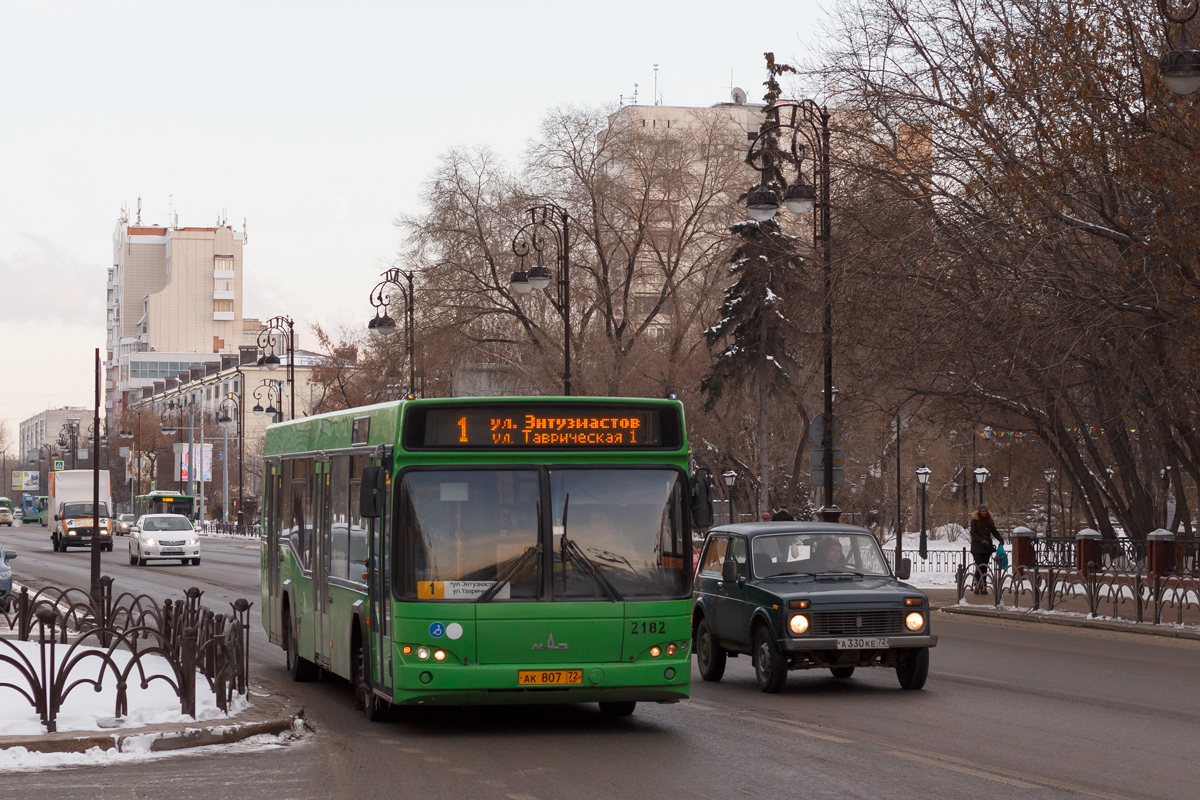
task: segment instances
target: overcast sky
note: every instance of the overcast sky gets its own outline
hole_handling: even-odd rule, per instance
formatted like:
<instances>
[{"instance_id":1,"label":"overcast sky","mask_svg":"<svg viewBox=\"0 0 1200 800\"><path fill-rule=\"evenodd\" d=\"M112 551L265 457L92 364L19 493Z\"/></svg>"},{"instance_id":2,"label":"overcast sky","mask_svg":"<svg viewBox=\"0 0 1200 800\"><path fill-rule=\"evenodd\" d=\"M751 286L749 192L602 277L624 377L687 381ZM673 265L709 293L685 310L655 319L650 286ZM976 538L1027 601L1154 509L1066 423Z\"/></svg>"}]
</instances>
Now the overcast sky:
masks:
<instances>
[{"instance_id":1,"label":"overcast sky","mask_svg":"<svg viewBox=\"0 0 1200 800\"><path fill-rule=\"evenodd\" d=\"M818 0L740 6L726 2L578 2L407 2L199 2L0 0L0 79L5 113L0 118L0 335L6 357L0 365L0 419L6 419L15 438L19 421L49 407L92 404L92 350L104 347L105 282L119 210L142 197L144 223L167 224L173 207L182 226L212 226L224 211L237 229L248 218L244 313L265 318L286 312L297 320L301 347L314 342L307 325L365 324L370 311L366 294L401 245L394 217L419 210L416 198L438 155L454 145L486 144L515 164L546 110L561 104L610 105L639 86L639 103L653 104L655 62L661 99L666 105L707 105L728 100L731 81L761 100L764 50L787 62L803 59L823 14Z\"/></svg>"}]
</instances>

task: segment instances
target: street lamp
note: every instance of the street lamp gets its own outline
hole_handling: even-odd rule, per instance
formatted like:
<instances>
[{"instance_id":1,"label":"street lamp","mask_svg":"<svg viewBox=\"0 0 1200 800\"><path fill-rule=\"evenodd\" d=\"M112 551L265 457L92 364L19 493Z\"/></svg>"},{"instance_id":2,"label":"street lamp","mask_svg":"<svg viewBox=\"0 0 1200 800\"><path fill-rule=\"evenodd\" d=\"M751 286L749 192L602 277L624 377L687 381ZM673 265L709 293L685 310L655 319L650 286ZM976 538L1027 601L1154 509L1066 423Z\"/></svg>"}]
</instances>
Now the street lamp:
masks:
<instances>
[{"instance_id":1,"label":"street lamp","mask_svg":"<svg viewBox=\"0 0 1200 800\"><path fill-rule=\"evenodd\" d=\"M1191 94L1200 90L1200 50L1188 46L1187 35L1188 25L1200 11L1200 0L1158 0L1159 11L1167 23L1168 31L1168 46L1170 42L1170 29L1174 24L1180 27L1180 45L1162 55L1160 62L1160 73L1168 89L1174 93L1182 95Z\"/></svg>"},{"instance_id":2,"label":"street lamp","mask_svg":"<svg viewBox=\"0 0 1200 800\"><path fill-rule=\"evenodd\" d=\"M733 487L736 481L737 473L733 470L727 470L722 476L727 489L727 496L729 519L731 524L735 521L733 499Z\"/></svg>"},{"instance_id":3,"label":"street lamp","mask_svg":"<svg viewBox=\"0 0 1200 800\"><path fill-rule=\"evenodd\" d=\"M388 313L391 303L391 296L385 292L389 286L399 289L405 298L405 323L409 377L408 393L416 393L415 367L414 318L414 291L413 287L414 275L413 271L403 271L397 268L390 268L382 273L382 280L375 286L370 295L370 303L376 310L376 314L368 324L368 331L377 336L389 335L396 327L395 321ZM399 282L402 276L407 283L407 288Z\"/></svg>"},{"instance_id":4,"label":"street lamp","mask_svg":"<svg viewBox=\"0 0 1200 800\"><path fill-rule=\"evenodd\" d=\"M548 232L556 247L558 272L557 279L557 299L551 302L562 316L564 324L564 345L563 395L568 396L572 395L571 376L570 270L570 240L569 233L570 217L566 210L553 203L549 202L527 209L531 221L522 226L515 234L511 244L512 251L520 261L520 265L510 278L510 288L518 294L526 294L535 289L541 290L549 287L553 277L551 270L542 264L543 243L538 234L539 229ZM523 259L532 252L536 253L536 264L526 272Z\"/></svg>"},{"instance_id":5,"label":"street lamp","mask_svg":"<svg viewBox=\"0 0 1200 800\"><path fill-rule=\"evenodd\" d=\"M71 455L71 469L74 470L78 468L78 448L79 426L80 420L76 418L70 418L65 421L60 431L58 442L60 447L64 450L69 450Z\"/></svg>"},{"instance_id":6,"label":"street lamp","mask_svg":"<svg viewBox=\"0 0 1200 800\"><path fill-rule=\"evenodd\" d=\"M984 505L984 485L991 471L984 467L978 467L973 472L975 481L978 485L979 499L979 504Z\"/></svg>"},{"instance_id":7,"label":"street lamp","mask_svg":"<svg viewBox=\"0 0 1200 800\"><path fill-rule=\"evenodd\" d=\"M919 552L920 557L924 560L928 557L927 541L926 518L927 488L931 475L931 471L923 464L916 472L917 478L921 488L921 522Z\"/></svg>"},{"instance_id":8,"label":"street lamp","mask_svg":"<svg viewBox=\"0 0 1200 800\"><path fill-rule=\"evenodd\" d=\"M1051 536L1052 524L1052 485L1057 476L1057 471L1053 468L1048 468L1044 470L1044 476L1047 486L1047 522L1046 535L1048 539Z\"/></svg>"},{"instance_id":9,"label":"street lamp","mask_svg":"<svg viewBox=\"0 0 1200 800\"><path fill-rule=\"evenodd\" d=\"M830 144L829 111L812 100L780 101L767 108L768 124L763 127L748 152L746 162L762 174L776 167L771 163L772 150L767 146L781 130L791 131L790 147L782 154L796 169L797 177L784 189L783 206L794 215L815 212L812 219L814 248L820 244L824 276L823 315L824 402L823 415L823 507L820 511L823 521L838 522L841 513L834 501L833 382L832 266ZM766 185L765 176L747 195L747 209L752 218L759 221L771 220L781 207L775 191ZM803 163L806 158L811 158L815 186L804 178Z\"/></svg>"},{"instance_id":10,"label":"street lamp","mask_svg":"<svg viewBox=\"0 0 1200 800\"><path fill-rule=\"evenodd\" d=\"M252 408L253 413L260 416L264 413L271 416L274 422L279 420L275 416L282 414L274 405L272 397L277 397L282 405L282 381L271 379L265 379L254 390L252 394L257 403ZM264 394L268 404L265 410L261 404Z\"/></svg>"},{"instance_id":11,"label":"street lamp","mask_svg":"<svg viewBox=\"0 0 1200 800\"><path fill-rule=\"evenodd\" d=\"M274 371L280 367L280 358L276 352L277 340L281 339L288 357L286 373L286 378L290 391L290 418L295 420L295 377L294 373L295 359L294 334L294 321L288 316L276 316L263 323L263 330L258 334L257 345L263 354L258 360L259 368L264 371ZM280 406L282 402L280 394Z\"/></svg>"},{"instance_id":12,"label":"street lamp","mask_svg":"<svg viewBox=\"0 0 1200 800\"><path fill-rule=\"evenodd\" d=\"M236 423L238 455L238 514L237 521L239 532L241 528L241 511L243 500L243 450L244 436L241 411L241 402L234 393L230 393L219 403L217 421L221 425L223 442L222 461L223 497L222 510L222 523L227 525L229 520L228 508L229 504L228 481L228 431L230 426ZM237 414L236 419L229 414L231 406Z\"/></svg>"},{"instance_id":13,"label":"street lamp","mask_svg":"<svg viewBox=\"0 0 1200 800\"><path fill-rule=\"evenodd\" d=\"M187 476L185 494L195 496L192 486L194 477L196 473L195 444L194 432L195 422L195 405L189 395L186 405L188 416ZM162 432L167 434L179 432L182 425L182 416L185 404L181 398L178 405L174 399L168 401L168 412L178 408L181 418L179 427L163 425L160 428ZM201 462L200 471L200 481L203 482L203 465ZM182 467L181 469L181 483L182 479ZM203 461L203 454L200 459Z\"/></svg>"}]
</instances>

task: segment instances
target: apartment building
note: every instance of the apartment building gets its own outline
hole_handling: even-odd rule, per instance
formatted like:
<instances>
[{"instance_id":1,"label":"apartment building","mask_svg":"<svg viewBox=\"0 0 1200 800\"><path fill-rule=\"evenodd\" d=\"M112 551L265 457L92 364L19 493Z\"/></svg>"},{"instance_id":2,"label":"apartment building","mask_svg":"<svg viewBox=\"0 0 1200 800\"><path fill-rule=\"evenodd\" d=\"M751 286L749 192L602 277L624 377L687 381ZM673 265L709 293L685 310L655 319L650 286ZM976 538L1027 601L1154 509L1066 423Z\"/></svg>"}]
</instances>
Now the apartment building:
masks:
<instances>
[{"instance_id":1,"label":"apartment building","mask_svg":"<svg viewBox=\"0 0 1200 800\"><path fill-rule=\"evenodd\" d=\"M137 220L131 221L124 211L119 219L113 236L113 262L107 281L106 416L119 418L131 400L142 397L142 390L153 386L155 381L190 373L192 369L221 364L221 355L236 355L241 345L254 342L262 324L243 318L242 289L244 233L224 223L211 227L188 227L148 225L141 223L140 202Z\"/></svg>"},{"instance_id":2,"label":"apartment building","mask_svg":"<svg viewBox=\"0 0 1200 800\"><path fill-rule=\"evenodd\" d=\"M79 407L64 407L56 409L49 409L26 419L20 422L18 426L19 455L36 463L40 458L43 474L50 451L66 456L68 465L72 463L68 448L59 447L59 439L65 428L74 427L76 433L76 444L78 448L88 449L88 431L94 420L94 413L92 409ZM43 446L50 446L43 450Z\"/></svg>"}]
</instances>

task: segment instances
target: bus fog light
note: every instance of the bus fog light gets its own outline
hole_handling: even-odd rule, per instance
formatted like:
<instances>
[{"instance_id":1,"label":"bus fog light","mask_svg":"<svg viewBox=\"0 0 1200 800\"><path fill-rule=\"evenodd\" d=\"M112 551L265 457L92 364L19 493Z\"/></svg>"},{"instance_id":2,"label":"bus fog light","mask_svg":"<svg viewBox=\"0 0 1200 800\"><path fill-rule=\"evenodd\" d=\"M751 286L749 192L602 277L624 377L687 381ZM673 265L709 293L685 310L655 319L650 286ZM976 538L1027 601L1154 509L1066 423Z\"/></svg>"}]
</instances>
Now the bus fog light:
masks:
<instances>
[{"instance_id":1,"label":"bus fog light","mask_svg":"<svg viewBox=\"0 0 1200 800\"><path fill-rule=\"evenodd\" d=\"M809 629L809 620L804 614L798 614L791 617L789 621L789 627L792 633L796 635L804 634Z\"/></svg>"},{"instance_id":2,"label":"bus fog light","mask_svg":"<svg viewBox=\"0 0 1200 800\"><path fill-rule=\"evenodd\" d=\"M917 631L924 627L925 622L924 615L919 612L911 612L906 616L905 621L906 627L911 631Z\"/></svg>"},{"instance_id":3,"label":"bus fog light","mask_svg":"<svg viewBox=\"0 0 1200 800\"><path fill-rule=\"evenodd\" d=\"M433 656L436 661L440 662L444 661L446 657L446 651L439 649L433 652Z\"/></svg>"},{"instance_id":4,"label":"bus fog light","mask_svg":"<svg viewBox=\"0 0 1200 800\"><path fill-rule=\"evenodd\" d=\"M652 658L658 658L661 654L661 648L657 646L650 647L649 653Z\"/></svg>"},{"instance_id":5,"label":"bus fog light","mask_svg":"<svg viewBox=\"0 0 1200 800\"><path fill-rule=\"evenodd\" d=\"M419 678L420 682L424 684L428 684L433 680L433 675L428 671L420 673Z\"/></svg>"},{"instance_id":6,"label":"bus fog light","mask_svg":"<svg viewBox=\"0 0 1200 800\"><path fill-rule=\"evenodd\" d=\"M412 646L408 645L404 645L402 650L403 654L408 655L406 654L411 654L413 650Z\"/></svg>"},{"instance_id":7,"label":"bus fog light","mask_svg":"<svg viewBox=\"0 0 1200 800\"><path fill-rule=\"evenodd\" d=\"M419 659L424 660L428 659L430 655L430 652L428 648L424 646L419 646L416 651L416 654Z\"/></svg>"},{"instance_id":8,"label":"bus fog light","mask_svg":"<svg viewBox=\"0 0 1200 800\"><path fill-rule=\"evenodd\" d=\"M668 656L672 656L676 654L677 650L676 645L673 643L667 645L666 652Z\"/></svg>"},{"instance_id":9,"label":"bus fog light","mask_svg":"<svg viewBox=\"0 0 1200 800\"><path fill-rule=\"evenodd\" d=\"M664 675L665 679L669 680L673 680L676 676L676 672L674 668L669 667L664 671Z\"/></svg>"}]
</instances>

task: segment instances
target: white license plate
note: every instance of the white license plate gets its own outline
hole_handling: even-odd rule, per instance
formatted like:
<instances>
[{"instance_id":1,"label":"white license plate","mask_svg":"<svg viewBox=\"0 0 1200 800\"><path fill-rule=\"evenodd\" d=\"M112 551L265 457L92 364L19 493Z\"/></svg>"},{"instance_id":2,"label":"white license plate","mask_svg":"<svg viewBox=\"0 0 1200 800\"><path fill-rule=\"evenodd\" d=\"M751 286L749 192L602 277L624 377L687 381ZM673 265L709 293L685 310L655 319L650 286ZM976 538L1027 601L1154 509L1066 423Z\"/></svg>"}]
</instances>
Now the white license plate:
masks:
<instances>
[{"instance_id":1,"label":"white license plate","mask_svg":"<svg viewBox=\"0 0 1200 800\"><path fill-rule=\"evenodd\" d=\"M185 551L183 548L165 548L160 551L164 555L183 555Z\"/></svg>"},{"instance_id":2,"label":"white license plate","mask_svg":"<svg viewBox=\"0 0 1200 800\"><path fill-rule=\"evenodd\" d=\"M838 638L836 646L838 650L877 649L888 649L889 645L889 640L885 637L875 637L873 638Z\"/></svg>"}]
</instances>

